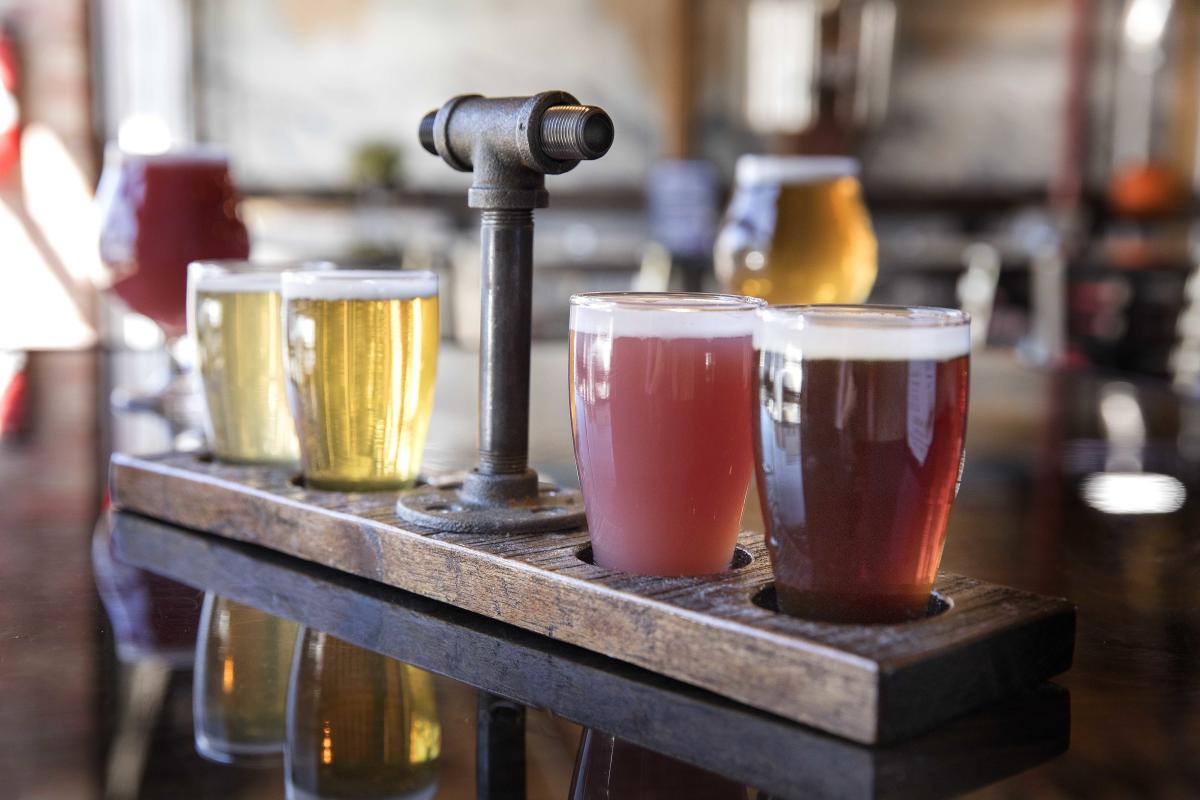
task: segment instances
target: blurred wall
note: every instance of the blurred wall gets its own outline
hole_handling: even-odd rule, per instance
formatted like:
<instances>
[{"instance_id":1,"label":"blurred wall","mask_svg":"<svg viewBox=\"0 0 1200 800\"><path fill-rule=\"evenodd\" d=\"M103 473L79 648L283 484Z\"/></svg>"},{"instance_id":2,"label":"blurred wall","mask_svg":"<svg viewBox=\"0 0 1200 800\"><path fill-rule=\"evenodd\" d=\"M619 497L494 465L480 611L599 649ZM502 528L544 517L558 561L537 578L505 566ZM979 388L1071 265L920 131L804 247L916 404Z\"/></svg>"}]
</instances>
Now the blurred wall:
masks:
<instances>
[{"instance_id":1,"label":"blurred wall","mask_svg":"<svg viewBox=\"0 0 1200 800\"><path fill-rule=\"evenodd\" d=\"M348 0L205 0L196 4L203 37L199 79L201 91L200 135L226 143L233 152L242 183L283 187L337 186L347 181L353 149L369 141L389 142L402 150L405 174L414 186L463 185L467 182L418 147L415 130L422 115L453 95L470 92L505 95L564 88L586 101L604 105L620 122L616 144L600 170L579 169L555 182L560 186L639 183L657 147L652 74L641 54L653 50L657 4L601 0L509 0L503 4L470 0Z\"/></svg>"},{"instance_id":2,"label":"blurred wall","mask_svg":"<svg viewBox=\"0 0 1200 800\"><path fill-rule=\"evenodd\" d=\"M196 25L196 135L230 145L245 184L283 188L341 187L347 183L354 148L377 140L400 148L410 183L420 187L459 187L465 182L416 148L415 123L424 112L457 92L526 93L559 86L607 107L619 123L616 146L601 166L579 170L555 182L567 187L640 186L649 165L660 153L686 151L707 157L729 174L738 153L770 149L773 143L751 133L745 121L746 0L509 0L503 4L481 0L195 0L189 5ZM898 30L889 113L879 127L859 134L853 148L863 156L868 181L916 189L1041 187L1052 178L1061 152L1073 0L897 0ZM1102 184L1113 161L1111 134L1124 0L1093 0L1088 5L1094 32L1088 173ZM1172 88L1172 78L1161 83L1165 96L1156 114L1194 116L1194 102ZM1170 33L1177 49L1196 51L1177 18L1192 6L1179 3ZM689 146L676 146L679 109L688 111ZM691 86L683 103L678 98L680 86Z\"/></svg>"},{"instance_id":3,"label":"blurred wall","mask_svg":"<svg viewBox=\"0 0 1200 800\"><path fill-rule=\"evenodd\" d=\"M94 282L100 278L91 201L96 167L92 126L87 3L83 0L12 0L0 4L0 18L16 49L19 77L17 96L22 131L19 169L5 169L0 179L0 341L0 349L58 349L84 347L94 343Z\"/></svg>"},{"instance_id":4,"label":"blurred wall","mask_svg":"<svg viewBox=\"0 0 1200 800\"><path fill-rule=\"evenodd\" d=\"M901 0L892 100L887 119L865 142L864 158L867 176L877 181L944 188L960 184L1013 186L1045 183L1054 170L1059 153L1066 86L1070 2L1066 0Z\"/></svg>"},{"instance_id":5,"label":"blurred wall","mask_svg":"<svg viewBox=\"0 0 1200 800\"><path fill-rule=\"evenodd\" d=\"M86 0L9 0L0 4L0 17L13 34L19 47L22 76L21 100L23 125L41 124L54 131L82 169L92 174L95 168L91 123L90 60L88 45L88 16Z\"/></svg>"}]
</instances>

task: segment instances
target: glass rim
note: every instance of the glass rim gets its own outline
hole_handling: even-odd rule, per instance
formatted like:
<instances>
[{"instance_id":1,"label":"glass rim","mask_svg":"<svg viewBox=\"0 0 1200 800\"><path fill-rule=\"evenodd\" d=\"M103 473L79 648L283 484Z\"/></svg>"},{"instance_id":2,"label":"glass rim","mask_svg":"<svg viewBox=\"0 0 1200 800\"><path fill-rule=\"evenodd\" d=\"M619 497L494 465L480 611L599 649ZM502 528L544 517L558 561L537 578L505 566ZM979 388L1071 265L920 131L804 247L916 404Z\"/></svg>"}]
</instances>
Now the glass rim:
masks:
<instances>
[{"instance_id":1,"label":"glass rim","mask_svg":"<svg viewBox=\"0 0 1200 800\"><path fill-rule=\"evenodd\" d=\"M194 269L199 272L211 272L217 274L237 275L242 274L271 274L292 271L320 270L333 271L337 270L337 264L327 259L311 258L271 260L248 258L243 259L230 258L226 259L197 259L188 263L189 272Z\"/></svg>"},{"instance_id":2,"label":"glass rim","mask_svg":"<svg viewBox=\"0 0 1200 800\"><path fill-rule=\"evenodd\" d=\"M331 273L336 271L336 263L320 260L294 260L274 262L251 259L199 259L189 263L187 267L187 280L189 293L196 292L228 293L233 292L282 292L282 275L292 272L322 272Z\"/></svg>"},{"instance_id":3,"label":"glass rim","mask_svg":"<svg viewBox=\"0 0 1200 800\"><path fill-rule=\"evenodd\" d=\"M913 306L882 304L793 304L768 306L758 309L758 318L766 324L796 322L817 326L863 329L895 330L956 328L969 325L971 320L969 313L958 309L929 306Z\"/></svg>"},{"instance_id":4,"label":"glass rim","mask_svg":"<svg viewBox=\"0 0 1200 800\"><path fill-rule=\"evenodd\" d=\"M616 311L694 313L742 313L758 311L766 306L766 301L760 298L725 293L620 291L616 292L591 292L571 294L570 306L602 311Z\"/></svg>"}]
</instances>

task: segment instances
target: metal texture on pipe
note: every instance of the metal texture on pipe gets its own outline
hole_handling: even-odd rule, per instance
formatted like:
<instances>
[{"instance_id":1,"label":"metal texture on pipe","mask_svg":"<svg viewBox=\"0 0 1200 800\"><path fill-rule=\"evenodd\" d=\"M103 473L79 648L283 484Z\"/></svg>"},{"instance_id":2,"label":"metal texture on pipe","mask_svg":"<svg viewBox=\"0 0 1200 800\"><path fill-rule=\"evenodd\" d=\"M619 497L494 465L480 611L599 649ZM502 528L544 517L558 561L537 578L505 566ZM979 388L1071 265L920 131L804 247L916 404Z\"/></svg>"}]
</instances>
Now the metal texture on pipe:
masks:
<instances>
[{"instance_id":1,"label":"metal texture on pipe","mask_svg":"<svg viewBox=\"0 0 1200 800\"><path fill-rule=\"evenodd\" d=\"M478 471L484 474L510 475L523 473L527 465L532 286L533 213L531 209L492 209L483 211L481 227L482 259L482 302L479 381L479 456Z\"/></svg>"}]
</instances>

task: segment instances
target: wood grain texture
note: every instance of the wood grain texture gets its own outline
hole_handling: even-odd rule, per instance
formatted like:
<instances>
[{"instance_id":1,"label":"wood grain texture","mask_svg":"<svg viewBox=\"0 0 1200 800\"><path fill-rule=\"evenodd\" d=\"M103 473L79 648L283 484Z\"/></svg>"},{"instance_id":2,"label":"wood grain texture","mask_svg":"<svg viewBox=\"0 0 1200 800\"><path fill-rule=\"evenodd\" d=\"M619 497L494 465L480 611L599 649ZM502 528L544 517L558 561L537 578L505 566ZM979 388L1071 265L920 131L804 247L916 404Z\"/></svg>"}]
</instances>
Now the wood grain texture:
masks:
<instances>
[{"instance_id":1,"label":"wood grain texture","mask_svg":"<svg viewBox=\"0 0 1200 800\"><path fill-rule=\"evenodd\" d=\"M970 791L1048 760L1067 749L1070 728L1069 694L1052 683L951 723L896 747L870 748L833 737L627 664L415 595L259 548L182 529L119 512L112 538L120 560L331 634L349 642L574 721L750 785L775 797L875 798L893 796L943 797Z\"/></svg>"},{"instance_id":2,"label":"wood grain texture","mask_svg":"<svg viewBox=\"0 0 1200 800\"><path fill-rule=\"evenodd\" d=\"M114 506L152 518L254 544L421 595L637 665L772 713L864 743L897 741L1068 669L1073 649L1074 607L1065 600L1046 598L953 575L940 575L936 589L953 607L940 615L900 625L835 625L788 617L753 604L749 599L772 581L761 535L743 533L740 543L754 558L748 566L719 575L694 578L652 578L615 572L580 561L576 555L587 543L587 532L501 536L427 533L400 527L393 516L395 493L341 493L306 490L279 469L207 463L182 453L149 459L115 454L110 475Z\"/></svg>"}]
</instances>

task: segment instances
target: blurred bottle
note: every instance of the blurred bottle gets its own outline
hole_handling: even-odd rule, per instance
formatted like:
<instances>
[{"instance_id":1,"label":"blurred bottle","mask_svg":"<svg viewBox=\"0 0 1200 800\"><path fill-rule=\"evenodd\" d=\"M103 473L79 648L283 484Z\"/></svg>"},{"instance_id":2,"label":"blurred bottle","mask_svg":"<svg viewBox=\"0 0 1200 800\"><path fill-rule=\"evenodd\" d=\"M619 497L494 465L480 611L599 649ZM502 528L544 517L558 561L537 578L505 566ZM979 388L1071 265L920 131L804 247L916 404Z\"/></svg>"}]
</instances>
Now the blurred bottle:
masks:
<instances>
[{"instance_id":1,"label":"blurred bottle","mask_svg":"<svg viewBox=\"0 0 1200 800\"><path fill-rule=\"evenodd\" d=\"M617 800L621 798L637 798L641 800L675 800L682 797L691 800L746 800L747 791L745 786L713 773L592 729L585 729L580 744L568 800Z\"/></svg>"},{"instance_id":2,"label":"blurred bottle","mask_svg":"<svg viewBox=\"0 0 1200 800\"><path fill-rule=\"evenodd\" d=\"M276 764L286 741L286 712L287 690L298 627L295 623L210 593L205 596L196 651L193 702L195 747L202 756L221 763Z\"/></svg>"},{"instance_id":3,"label":"blurred bottle","mask_svg":"<svg viewBox=\"0 0 1200 800\"><path fill-rule=\"evenodd\" d=\"M854 159L841 157L776 156L744 155L738 160L735 191L716 243L714 257L717 276L730 292L764 298L773 304L858 303L867 299L877 274L877 246L858 180L858 164Z\"/></svg>"},{"instance_id":4,"label":"blurred bottle","mask_svg":"<svg viewBox=\"0 0 1200 800\"><path fill-rule=\"evenodd\" d=\"M350 644L322 632L306 629L297 648L289 700L285 777L288 799L335 798L342 800L380 798L415 800L434 797L441 737L432 675L415 667Z\"/></svg>"}]
</instances>

